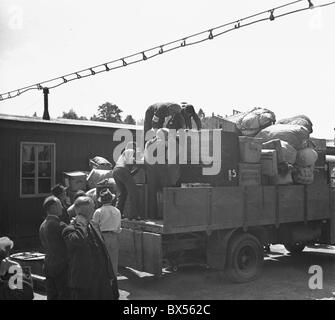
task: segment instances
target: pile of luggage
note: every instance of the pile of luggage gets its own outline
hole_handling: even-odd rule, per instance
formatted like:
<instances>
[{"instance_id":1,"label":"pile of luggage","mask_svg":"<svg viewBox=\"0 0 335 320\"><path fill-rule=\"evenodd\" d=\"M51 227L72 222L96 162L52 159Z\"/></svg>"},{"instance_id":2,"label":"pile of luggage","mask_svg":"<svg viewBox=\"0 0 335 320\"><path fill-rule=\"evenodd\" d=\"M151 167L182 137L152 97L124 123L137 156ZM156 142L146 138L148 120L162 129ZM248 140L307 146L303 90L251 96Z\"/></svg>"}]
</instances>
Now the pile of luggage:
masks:
<instances>
[{"instance_id":1,"label":"pile of luggage","mask_svg":"<svg viewBox=\"0 0 335 320\"><path fill-rule=\"evenodd\" d=\"M241 160L246 163L258 163L258 158L261 165L262 179L263 184L312 184L314 177L315 165L318 159L318 154L320 150L316 151L316 147L311 140L310 135L313 131L313 125L310 119L306 115L301 115L276 121L274 113L267 109L259 108L255 108L247 112L238 114L233 116L229 120L235 123L235 129L240 137ZM243 167L240 173L243 174Z\"/></svg>"}]
</instances>

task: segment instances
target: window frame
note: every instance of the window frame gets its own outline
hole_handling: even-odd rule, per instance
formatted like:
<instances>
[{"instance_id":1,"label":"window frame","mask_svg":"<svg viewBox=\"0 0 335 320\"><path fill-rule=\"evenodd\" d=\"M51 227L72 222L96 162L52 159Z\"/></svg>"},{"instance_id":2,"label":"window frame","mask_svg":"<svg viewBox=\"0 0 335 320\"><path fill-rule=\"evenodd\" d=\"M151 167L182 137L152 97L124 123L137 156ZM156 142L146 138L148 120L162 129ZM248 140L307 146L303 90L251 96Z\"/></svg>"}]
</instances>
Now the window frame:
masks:
<instances>
[{"instance_id":1,"label":"window frame","mask_svg":"<svg viewBox=\"0 0 335 320\"><path fill-rule=\"evenodd\" d=\"M51 156L51 188L54 184L55 186L56 176L56 143L44 142L35 142L24 141L20 142L20 182L19 180L20 186L20 198L38 198L47 196L51 193L50 192L46 193L38 193L38 178L39 180L38 173L38 154L36 158L36 154L37 152L36 150L34 163L35 167L35 175L33 179L34 179L35 185L35 193L33 194L22 194L22 183L23 179L22 175L23 155L23 146L25 145L36 146L34 147L43 146L50 146L52 147Z\"/></svg>"}]
</instances>

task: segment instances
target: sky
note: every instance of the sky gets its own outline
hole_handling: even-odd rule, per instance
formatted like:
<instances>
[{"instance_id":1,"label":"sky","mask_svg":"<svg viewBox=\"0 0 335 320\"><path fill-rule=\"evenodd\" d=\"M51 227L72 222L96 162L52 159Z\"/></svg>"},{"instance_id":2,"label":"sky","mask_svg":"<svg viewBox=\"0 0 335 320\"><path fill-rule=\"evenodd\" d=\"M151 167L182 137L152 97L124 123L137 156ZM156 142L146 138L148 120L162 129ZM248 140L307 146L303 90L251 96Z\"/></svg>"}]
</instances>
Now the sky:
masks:
<instances>
[{"instance_id":1,"label":"sky","mask_svg":"<svg viewBox=\"0 0 335 320\"><path fill-rule=\"evenodd\" d=\"M308 11L243 28L197 45L183 48L143 62L69 83L51 90L49 97L49 113L53 119L72 108L81 116L91 117L97 111L97 107L107 101L117 104L123 110L122 117L130 114L137 120L143 119L146 108L155 102L168 101L192 103L196 109L202 108L206 115L217 114L224 116L231 114L233 109L244 111L258 106L272 110L278 119L304 113L314 122L314 137L333 138L335 123L335 5ZM0 94L16 89L112 60L201 31L289 2L268 0L210 0L206 1L194 0L98 0L94 1L78 0L0 0ZM41 91L33 90L13 99L0 102L0 113L32 116L35 111L39 117L43 115L43 96ZM313 0L314 5L324 3L328 0Z\"/></svg>"}]
</instances>

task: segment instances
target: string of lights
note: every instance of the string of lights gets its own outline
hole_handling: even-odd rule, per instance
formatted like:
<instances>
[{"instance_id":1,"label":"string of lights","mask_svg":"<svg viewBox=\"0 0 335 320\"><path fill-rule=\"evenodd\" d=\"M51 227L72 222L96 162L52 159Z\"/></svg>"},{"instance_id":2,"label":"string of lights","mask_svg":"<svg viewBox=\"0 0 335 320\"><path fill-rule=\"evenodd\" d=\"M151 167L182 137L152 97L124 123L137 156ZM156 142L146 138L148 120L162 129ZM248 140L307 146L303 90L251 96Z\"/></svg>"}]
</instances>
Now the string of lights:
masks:
<instances>
[{"instance_id":1,"label":"string of lights","mask_svg":"<svg viewBox=\"0 0 335 320\"><path fill-rule=\"evenodd\" d=\"M217 37L232 31L258 23L266 21L273 21L279 18L307 10L329 6L335 4L335 1L325 3L317 5L313 4L314 0L296 0L273 8L227 23L169 42L114 60L78 71L67 74L62 76L47 80L28 86L0 94L0 101L11 99L31 90L43 90L43 88L53 89L69 82L92 76L113 70L126 67L130 65L144 61L174 50L201 43L205 41L212 40ZM292 8L290 11L282 11L287 9ZM300 7L301 3L304 6Z\"/></svg>"}]
</instances>

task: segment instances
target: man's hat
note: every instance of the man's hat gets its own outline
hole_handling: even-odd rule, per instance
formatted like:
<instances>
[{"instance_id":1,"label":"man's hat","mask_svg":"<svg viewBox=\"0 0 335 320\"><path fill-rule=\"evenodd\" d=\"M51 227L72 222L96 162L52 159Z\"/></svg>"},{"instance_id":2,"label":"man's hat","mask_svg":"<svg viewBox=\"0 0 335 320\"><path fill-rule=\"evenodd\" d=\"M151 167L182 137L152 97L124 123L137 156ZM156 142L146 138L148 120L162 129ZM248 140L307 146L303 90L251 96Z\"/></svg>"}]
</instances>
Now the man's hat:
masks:
<instances>
[{"instance_id":1,"label":"man's hat","mask_svg":"<svg viewBox=\"0 0 335 320\"><path fill-rule=\"evenodd\" d=\"M115 199L115 195L108 189L103 189L100 193L100 195L98 199L98 201L102 203L103 204L110 203Z\"/></svg>"}]
</instances>

